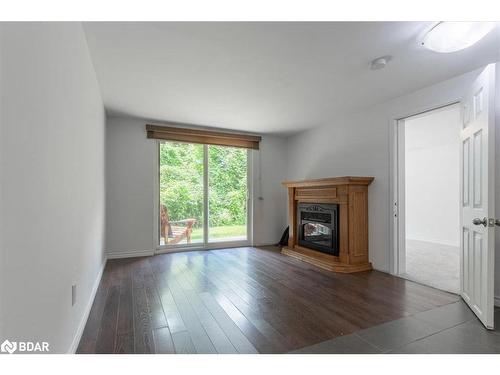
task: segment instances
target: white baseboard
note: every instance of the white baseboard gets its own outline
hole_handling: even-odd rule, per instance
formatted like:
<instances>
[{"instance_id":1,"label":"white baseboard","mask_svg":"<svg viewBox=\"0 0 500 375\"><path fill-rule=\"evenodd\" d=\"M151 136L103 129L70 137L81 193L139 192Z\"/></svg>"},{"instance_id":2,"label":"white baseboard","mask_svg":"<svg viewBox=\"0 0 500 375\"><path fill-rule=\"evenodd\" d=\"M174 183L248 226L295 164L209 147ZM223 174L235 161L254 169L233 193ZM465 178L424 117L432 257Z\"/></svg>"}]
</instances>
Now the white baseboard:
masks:
<instances>
[{"instance_id":1,"label":"white baseboard","mask_svg":"<svg viewBox=\"0 0 500 375\"><path fill-rule=\"evenodd\" d=\"M264 244L252 245L248 243L234 242L229 242L223 243L212 244L206 247L200 246L186 247L182 247L160 248L155 251L154 249L150 250L134 250L121 252L107 253L107 259L117 259L135 257L152 256L157 254L194 251L216 249L226 248L247 247L256 246L254 247L265 246L276 246L275 242L271 244L268 243Z\"/></svg>"},{"instance_id":2,"label":"white baseboard","mask_svg":"<svg viewBox=\"0 0 500 375\"><path fill-rule=\"evenodd\" d=\"M155 254L155 250L131 250L133 251L117 252L111 253L107 253L107 259L116 259L125 258L136 257L151 256Z\"/></svg>"},{"instance_id":3,"label":"white baseboard","mask_svg":"<svg viewBox=\"0 0 500 375\"><path fill-rule=\"evenodd\" d=\"M500 307L500 296L495 296L494 299L494 305L498 307Z\"/></svg>"},{"instance_id":4,"label":"white baseboard","mask_svg":"<svg viewBox=\"0 0 500 375\"><path fill-rule=\"evenodd\" d=\"M260 247L273 246L277 246L277 243L258 243L260 244L255 244L252 246L256 247Z\"/></svg>"},{"instance_id":5,"label":"white baseboard","mask_svg":"<svg viewBox=\"0 0 500 375\"><path fill-rule=\"evenodd\" d=\"M82 318L79 325L71 345L68 351L71 354L75 354L77 349L85 327L96 295L107 261L107 258L105 258L103 263L94 283L93 287Z\"/></svg>"},{"instance_id":6,"label":"white baseboard","mask_svg":"<svg viewBox=\"0 0 500 375\"><path fill-rule=\"evenodd\" d=\"M185 247L181 246L177 247L161 247L156 250L155 254L168 254L185 252L214 250L238 248L250 247L253 246L247 243L236 242L230 243L232 242L212 244L207 245L209 246L195 246Z\"/></svg>"}]
</instances>

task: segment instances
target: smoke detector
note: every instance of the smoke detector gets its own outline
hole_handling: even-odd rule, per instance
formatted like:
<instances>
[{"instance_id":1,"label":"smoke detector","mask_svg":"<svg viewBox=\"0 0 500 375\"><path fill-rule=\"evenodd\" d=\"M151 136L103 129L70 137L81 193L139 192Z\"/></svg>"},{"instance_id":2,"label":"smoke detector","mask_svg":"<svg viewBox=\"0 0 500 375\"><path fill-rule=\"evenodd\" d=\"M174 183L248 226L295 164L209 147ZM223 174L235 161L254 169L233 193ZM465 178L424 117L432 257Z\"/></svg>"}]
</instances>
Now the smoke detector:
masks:
<instances>
[{"instance_id":1,"label":"smoke detector","mask_svg":"<svg viewBox=\"0 0 500 375\"><path fill-rule=\"evenodd\" d=\"M373 70L378 70L383 69L392 58L391 56L385 56L374 59L370 64L370 69Z\"/></svg>"}]
</instances>

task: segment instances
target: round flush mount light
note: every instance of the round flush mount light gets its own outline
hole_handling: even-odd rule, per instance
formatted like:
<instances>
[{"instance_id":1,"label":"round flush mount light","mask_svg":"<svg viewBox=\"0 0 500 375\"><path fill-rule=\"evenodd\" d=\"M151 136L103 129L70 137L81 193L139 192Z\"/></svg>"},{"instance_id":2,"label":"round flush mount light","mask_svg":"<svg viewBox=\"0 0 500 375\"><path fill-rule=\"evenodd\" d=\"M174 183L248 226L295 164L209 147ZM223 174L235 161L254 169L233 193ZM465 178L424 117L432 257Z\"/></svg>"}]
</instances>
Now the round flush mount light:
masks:
<instances>
[{"instance_id":1,"label":"round flush mount light","mask_svg":"<svg viewBox=\"0 0 500 375\"><path fill-rule=\"evenodd\" d=\"M383 69L392 58L392 56L385 56L374 59L370 64L370 69L373 70L378 70Z\"/></svg>"},{"instance_id":2,"label":"round flush mount light","mask_svg":"<svg viewBox=\"0 0 500 375\"><path fill-rule=\"evenodd\" d=\"M495 22L439 22L429 31L425 35L422 41L422 45L426 48L441 53L448 53L458 51L472 46L484 37L495 28L496 24Z\"/></svg>"}]
</instances>

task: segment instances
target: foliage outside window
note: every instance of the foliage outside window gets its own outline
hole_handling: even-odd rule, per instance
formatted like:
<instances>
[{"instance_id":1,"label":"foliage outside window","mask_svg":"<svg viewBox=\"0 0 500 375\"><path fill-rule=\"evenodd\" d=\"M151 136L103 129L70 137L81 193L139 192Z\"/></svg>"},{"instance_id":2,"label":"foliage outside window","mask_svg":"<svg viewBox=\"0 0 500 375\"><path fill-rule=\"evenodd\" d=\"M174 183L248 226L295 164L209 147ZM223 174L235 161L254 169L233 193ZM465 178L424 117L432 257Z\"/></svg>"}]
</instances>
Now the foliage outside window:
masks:
<instances>
[{"instance_id":1,"label":"foliage outside window","mask_svg":"<svg viewBox=\"0 0 500 375\"><path fill-rule=\"evenodd\" d=\"M227 236L236 235L246 235L247 208L247 149L208 145L208 176L209 192L208 196L209 214L209 232L216 237L218 232L222 238L225 232ZM204 145L169 141L160 144L160 203L167 207L170 221L176 221L191 218L197 219L195 226L200 231L193 232L193 239L202 238L204 191L203 187ZM218 231L222 227L226 228L222 231Z\"/></svg>"}]
</instances>

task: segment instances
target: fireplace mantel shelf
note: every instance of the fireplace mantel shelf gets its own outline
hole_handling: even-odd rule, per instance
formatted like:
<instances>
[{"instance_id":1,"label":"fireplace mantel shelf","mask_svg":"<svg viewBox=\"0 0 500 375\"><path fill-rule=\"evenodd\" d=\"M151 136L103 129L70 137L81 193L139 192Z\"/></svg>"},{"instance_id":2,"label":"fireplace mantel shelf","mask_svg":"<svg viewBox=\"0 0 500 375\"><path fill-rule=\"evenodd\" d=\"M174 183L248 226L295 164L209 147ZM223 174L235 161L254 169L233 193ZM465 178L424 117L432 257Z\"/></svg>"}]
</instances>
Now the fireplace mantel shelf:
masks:
<instances>
[{"instance_id":1,"label":"fireplace mantel shelf","mask_svg":"<svg viewBox=\"0 0 500 375\"><path fill-rule=\"evenodd\" d=\"M281 183L288 188L289 220L289 237L288 246L282 249L282 253L331 271L347 273L371 270L373 265L369 262L368 247L368 187L374 179L373 177L344 176L330 178L296 181L285 181ZM297 206L300 202L309 203L330 203L339 205L339 252L338 256L328 254L312 249L303 247L298 245L298 233Z\"/></svg>"},{"instance_id":2,"label":"fireplace mantel shelf","mask_svg":"<svg viewBox=\"0 0 500 375\"><path fill-rule=\"evenodd\" d=\"M369 185L374 179L374 177L347 176L346 176L340 177L324 178L318 179L314 179L295 181L285 181L281 183L287 187L323 187L327 186L350 185Z\"/></svg>"}]
</instances>

